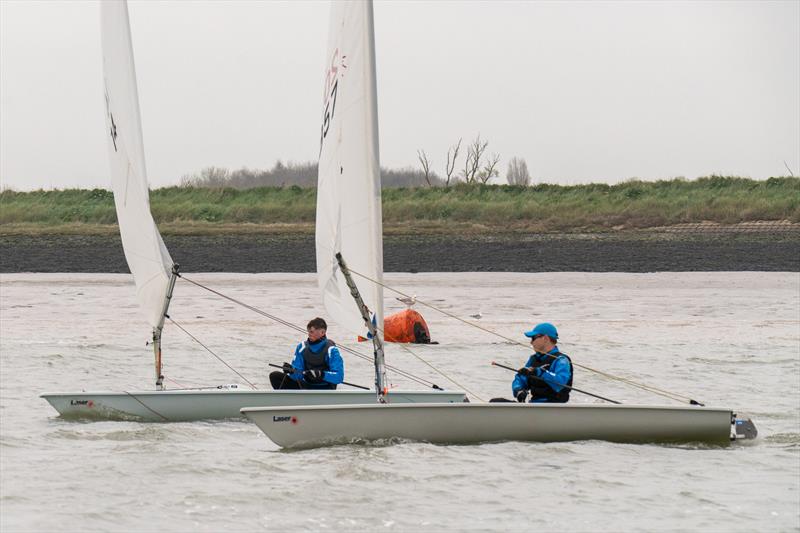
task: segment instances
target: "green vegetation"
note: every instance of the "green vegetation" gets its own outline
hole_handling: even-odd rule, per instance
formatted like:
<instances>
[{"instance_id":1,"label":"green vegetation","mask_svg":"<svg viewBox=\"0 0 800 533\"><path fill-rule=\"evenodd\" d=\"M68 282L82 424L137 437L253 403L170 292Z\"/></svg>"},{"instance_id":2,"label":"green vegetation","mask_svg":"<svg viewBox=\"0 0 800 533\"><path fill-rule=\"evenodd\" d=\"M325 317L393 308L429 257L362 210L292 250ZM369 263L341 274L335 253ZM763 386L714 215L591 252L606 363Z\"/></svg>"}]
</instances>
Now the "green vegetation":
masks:
<instances>
[{"instance_id":1,"label":"green vegetation","mask_svg":"<svg viewBox=\"0 0 800 533\"><path fill-rule=\"evenodd\" d=\"M383 213L385 229L390 232L458 232L481 231L496 232L601 231L609 229L637 229L707 221L726 224L756 221L789 221L800 224L800 178L778 177L760 181L735 177L712 176L691 181L677 179L652 182L630 181L615 185L595 184L568 186L541 184L532 187L461 184L448 188L388 188L383 190ZM154 216L163 233L313 232L316 196L315 189L292 186L248 189L175 187L151 191L151 206ZM112 193L103 189L24 192L0 191L0 221L3 233L103 233L115 231L116 217Z\"/></svg>"}]
</instances>

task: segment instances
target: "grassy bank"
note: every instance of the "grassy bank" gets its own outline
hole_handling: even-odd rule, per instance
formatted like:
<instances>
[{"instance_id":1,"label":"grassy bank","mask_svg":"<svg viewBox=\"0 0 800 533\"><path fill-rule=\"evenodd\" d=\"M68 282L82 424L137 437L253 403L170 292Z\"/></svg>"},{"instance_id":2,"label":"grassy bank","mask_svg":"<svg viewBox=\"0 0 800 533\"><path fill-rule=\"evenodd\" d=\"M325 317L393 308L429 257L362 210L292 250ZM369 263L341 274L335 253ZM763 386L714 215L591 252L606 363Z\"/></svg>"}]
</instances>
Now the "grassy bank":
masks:
<instances>
[{"instance_id":1,"label":"grassy bank","mask_svg":"<svg viewBox=\"0 0 800 533\"><path fill-rule=\"evenodd\" d=\"M568 186L541 184L533 187L464 185L446 188L384 189L383 194L383 216L386 231L460 232L475 231L577 232L616 229L638 229L708 221L725 224L759 221L789 221L800 224L800 179L782 177L759 181L744 178L713 176L690 181L678 179L653 182L631 181L615 185L595 184ZM154 217L163 233L207 233L313 232L316 196L315 189L295 187L240 190L173 187L151 191L151 206ZM6 191L0 192L0 221L3 233L103 233L117 231L113 196L108 190L96 189L24 192Z\"/></svg>"}]
</instances>

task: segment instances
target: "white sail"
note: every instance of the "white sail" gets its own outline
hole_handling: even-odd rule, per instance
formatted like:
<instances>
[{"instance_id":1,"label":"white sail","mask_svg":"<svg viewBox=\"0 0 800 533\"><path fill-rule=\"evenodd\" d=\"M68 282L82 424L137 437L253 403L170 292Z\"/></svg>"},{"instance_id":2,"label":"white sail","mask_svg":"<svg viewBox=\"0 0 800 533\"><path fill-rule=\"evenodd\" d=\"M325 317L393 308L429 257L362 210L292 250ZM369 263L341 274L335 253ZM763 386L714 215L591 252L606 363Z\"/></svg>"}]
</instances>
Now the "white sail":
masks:
<instances>
[{"instance_id":1,"label":"white sail","mask_svg":"<svg viewBox=\"0 0 800 533\"><path fill-rule=\"evenodd\" d=\"M316 245L318 280L327 312L342 326L354 333L364 335L366 331L362 317L334 257L336 253L341 253L349 268L356 273L354 278L365 304L374 313L379 332L383 330L383 291L381 286L383 273L381 197L373 20L372 2L355 1L332 2L328 52L326 58L323 97L316 220Z\"/></svg>"},{"instance_id":2,"label":"white sail","mask_svg":"<svg viewBox=\"0 0 800 533\"><path fill-rule=\"evenodd\" d=\"M101 3L101 28L108 142L112 185L121 237L126 259L136 284L138 302L151 326L160 328L173 262L152 217L149 200L149 190L146 172L136 79L127 5L126 1L108 0Z\"/></svg>"}]
</instances>

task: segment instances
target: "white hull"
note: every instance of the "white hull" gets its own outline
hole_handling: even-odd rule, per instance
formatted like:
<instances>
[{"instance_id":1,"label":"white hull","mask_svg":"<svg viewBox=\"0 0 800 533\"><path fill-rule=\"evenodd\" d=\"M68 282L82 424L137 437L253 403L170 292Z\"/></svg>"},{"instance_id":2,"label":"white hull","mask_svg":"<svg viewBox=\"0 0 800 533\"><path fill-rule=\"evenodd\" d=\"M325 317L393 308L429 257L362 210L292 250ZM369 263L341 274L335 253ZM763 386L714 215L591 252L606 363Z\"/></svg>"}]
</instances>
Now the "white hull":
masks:
<instances>
[{"instance_id":1,"label":"white hull","mask_svg":"<svg viewBox=\"0 0 800 533\"><path fill-rule=\"evenodd\" d=\"M623 405L527 404L505 403L481 404L459 403L452 404L376 405L267 408L246 408L241 410L274 442L281 447L312 447L322 445L397 438L445 444L468 444L503 441L524 441L547 442L589 440L638 443L645 442L699 442L725 444L731 439L732 415L730 410L701 407L676 407Z\"/></svg>"},{"instance_id":2,"label":"white hull","mask_svg":"<svg viewBox=\"0 0 800 533\"><path fill-rule=\"evenodd\" d=\"M329 390L318 391L302 390L262 391L218 389L203 390L178 390L156 391L59 393L45 393L40 396L47 400L63 417L101 420L172 421L187 421L211 419L241 418L240 410L245 407L273 407L303 405L334 405L371 404L376 401L375 391ZM393 390L386 396L391 403L465 402L465 393L457 391L415 391Z\"/></svg>"}]
</instances>

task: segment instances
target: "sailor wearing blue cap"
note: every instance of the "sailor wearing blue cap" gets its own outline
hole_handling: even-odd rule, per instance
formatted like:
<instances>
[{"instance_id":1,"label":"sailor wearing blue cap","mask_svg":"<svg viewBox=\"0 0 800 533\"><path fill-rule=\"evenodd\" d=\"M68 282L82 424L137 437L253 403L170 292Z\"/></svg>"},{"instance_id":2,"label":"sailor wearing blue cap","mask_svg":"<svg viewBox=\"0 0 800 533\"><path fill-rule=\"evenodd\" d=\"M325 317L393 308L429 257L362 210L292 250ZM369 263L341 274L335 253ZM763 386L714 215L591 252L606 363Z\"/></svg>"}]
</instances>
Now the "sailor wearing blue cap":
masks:
<instances>
[{"instance_id":1,"label":"sailor wearing blue cap","mask_svg":"<svg viewBox=\"0 0 800 533\"><path fill-rule=\"evenodd\" d=\"M538 324L532 329L523 334L531 339L531 344L535 351L530 357L524 367L519 370L512 384L512 391L518 402L525 402L530 391L530 402L543 402L564 403L568 401L573 379L573 368L570 358L559 350L556 344L558 339L558 331L553 324L545 322Z\"/></svg>"}]
</instances>

